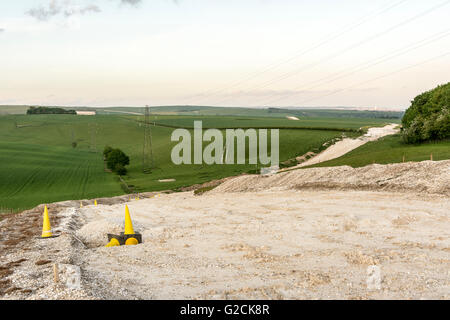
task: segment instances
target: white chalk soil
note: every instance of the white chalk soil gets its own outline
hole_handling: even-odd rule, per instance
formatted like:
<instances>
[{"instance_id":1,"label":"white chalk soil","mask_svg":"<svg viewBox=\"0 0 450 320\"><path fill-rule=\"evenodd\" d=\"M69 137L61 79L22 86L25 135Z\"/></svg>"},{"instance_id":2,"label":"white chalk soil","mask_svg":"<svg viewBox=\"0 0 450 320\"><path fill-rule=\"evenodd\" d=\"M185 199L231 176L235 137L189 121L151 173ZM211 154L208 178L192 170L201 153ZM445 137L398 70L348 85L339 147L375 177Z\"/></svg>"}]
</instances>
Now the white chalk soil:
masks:
<instances>
[{"instance_id":1,"label":"white chalk soil","mask_svg":"<svg viewBox=\"0 0 450 320\"><path fill-rule=\"evenodd\" d=\"M378 192L292 191L282 192L267 192L196 196L191 193L166 195L160 198L129 203L134 221L143 235L145 243L134 247L93 248L80 253L78 262L85 273L88 288L104 298L157 299L381 299L413 298L449 299L450 295L449 198L435 196L419 196ZM99 209L85 209L83 213L91 223L104 222L105 226L123 218L123 205ZM377 265L381 270L381 290L369 290L367 286L367 267Z\"/></svg>"},{"instance_id":2,"label":"white chalk soil","mask_svg":"<svg viewBox=\"0 0 450 320\"><path fill-rule=\"evenodd\" d=\"M338 158L355 149L367 143L367 142L374 141L386 136L395 134L399 132L398 124L392 124L382 127L378 127L370 128L366 134L358 138L354 139L350 138L346 138L342 140L337 142L323 151L317 155L309 159L294 167L287 168L279 171L284 171L294 169L292 168L297 168L309 166L323 162Z\"/></svg>"},{"instance_id":3,"label":"white chalk soil","mask_svg":"<svg viewBox=\"0 0 450 320\"><path fill-rule=\"evenodd\" d=\"M37 239L30 242L26 252L19 251L2 257L3 261L27 260L7 277L15 287L22 288L3 295L4 299L280 299L450 299L450 283L450 161L406 163L385 166L375 165L357 169L347 167L304 169L268 177L244 176L228 180L215 189L201 196L196 196L191 192L167 194L128 203L135 229L143 235L144 243L136 246L106 248L106 233L118 233L123 230L124 203L65 209L62 213L61 237L44 241ZM81 289L70 289L63 283L54 284L52 264L37 266L36 259L48 259L53 263L70 264L81 267Z\"/></svg>"}]
</instances>

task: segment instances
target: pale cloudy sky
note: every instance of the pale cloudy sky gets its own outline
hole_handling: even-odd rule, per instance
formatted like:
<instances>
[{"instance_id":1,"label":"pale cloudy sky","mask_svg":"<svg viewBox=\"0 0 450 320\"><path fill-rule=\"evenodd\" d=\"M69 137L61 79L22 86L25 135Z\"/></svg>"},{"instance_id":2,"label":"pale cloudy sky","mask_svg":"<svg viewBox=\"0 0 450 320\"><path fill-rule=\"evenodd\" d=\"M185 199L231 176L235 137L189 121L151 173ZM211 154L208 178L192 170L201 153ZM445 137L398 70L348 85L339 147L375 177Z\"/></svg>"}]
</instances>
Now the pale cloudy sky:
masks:
<instances>
[{"instance_id":1,"label":"pale cloudy sky","mask_svg":"<svg viewBox=\"0 0 450 320\"><path fill-rule=\"evenodd\" d=\"M450 0L177 0L0 0L0 104L127 106L189 104L232 106L374 106L382 108L405 108L416 94L450 81Z\"/></svg>"}]
</instances>

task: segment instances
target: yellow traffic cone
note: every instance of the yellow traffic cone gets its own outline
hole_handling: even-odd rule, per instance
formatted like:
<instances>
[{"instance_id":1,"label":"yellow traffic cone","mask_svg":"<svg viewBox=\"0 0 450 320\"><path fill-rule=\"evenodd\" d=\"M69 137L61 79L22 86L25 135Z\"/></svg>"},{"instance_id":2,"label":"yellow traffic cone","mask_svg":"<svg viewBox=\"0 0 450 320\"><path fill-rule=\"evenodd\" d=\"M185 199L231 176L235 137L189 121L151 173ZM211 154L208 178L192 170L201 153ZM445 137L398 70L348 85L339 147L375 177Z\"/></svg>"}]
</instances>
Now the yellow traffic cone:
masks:
<instances>
[{"instance_id":1,"label":"yellow traffic cone","mask_svg":"<svg viewBox=\"0 0 450 320\"><path fill-rule=\"evenodd\" d=\"M94 203L96 207L98 204L96 199Z\"/></svg>"},{"instance_id":2,"label":"yellow traffic cone","mask_svg":"<svg viewBox=\"0 0 450 320\"><path fill-rule=\"evenodd\" d=\"M110 242L105 246L107 247L111 247L120 246L120 244L118 240L114 238L112 238Z\"/></svg>"},{"instance_id":3,"label":"yellow traffic cone","mask_svg":"<svg viewBox=\"0 0 450 320\"><path fill-rule=\"evenodd\" d=\"M129 246L130 245L138 245L138 240L134 238L130 238L126 240L125 245Z\"/></svg>"},{"instance_id":4,"label":"yellow traffic cone","mask_svg":"<svg viewBox=\"0 0 450 320\"><path fill-rule=\"evenodd\" d=\"M124 235L135 235L135 234L128 206L126 204L125 211L125 230ZM136 245L139 243L137 239L132 237L126 240L125 245Z\"/></svg>"},{"instance_id":5,"label":"yellow traffic cone","mask_svg":"<svg viewBox=\"0 0 450 320\"><path fill-rule=\"evenodd\" d=\"M134 231L134 229L132 223L128 206L126 204L125 209L125 235L131 235L135 234Z\"/></svg>"},{"instance_id":6,"label":"yellow traffic cone","mask_svg":"<svg viewBox=\"0 0 450 320\"><path fill-rule=\"evenodd\" d=\"M53 236L52 232L51 227L48 210L47 206L45 206L43 220L42 238L49 238Z\"/></svg>"}]
</instances>

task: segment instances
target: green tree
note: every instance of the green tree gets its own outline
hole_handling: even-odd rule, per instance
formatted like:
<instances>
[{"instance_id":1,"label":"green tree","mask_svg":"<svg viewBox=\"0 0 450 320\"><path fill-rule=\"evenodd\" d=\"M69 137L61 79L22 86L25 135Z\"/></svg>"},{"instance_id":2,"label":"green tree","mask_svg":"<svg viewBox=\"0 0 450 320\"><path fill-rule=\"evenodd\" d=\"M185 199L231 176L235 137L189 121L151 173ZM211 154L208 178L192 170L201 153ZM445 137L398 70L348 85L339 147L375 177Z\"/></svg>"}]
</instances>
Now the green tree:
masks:
<instances>
[{"instance_id":1,"label":"green tree","mask_svg":"<svg viewBox=\"0 0 450 320\"><path fill-rule=\"evenodd\" d=\"M127 174L127 170L124 165L117 163L119 164L116 164L114 172L118 174L119 175L125 175Z\"/></svg>"},{"instance_id":2,"label":"green tree","mask_svg":"<svg viewBox=\"0 0 450 320\"><path fill-rule=\"evenodd\" d=\"M69 110L61 108L41 107L31 107L27 110L27 114L29 115L42 114L67 114L76 115L76 111L74 110Z\"/></svg>"},{"instance_id":3,"label":"green tree","mask_svg":"<svg viewBox=\"0 0 450 320\"><path fill-rule=\"evenodd\" d=\"M411 107L406 111L402 120L403 130L403 138L406 143L418 143L433 140L440 140L450 138L450 83L447 84L440 86L430 91L420 94L411 103Z\"/></svg>"},{"instance_id":4,"label":"green tree","mask_svg":"<svg viewBox=\"0 0 450 320\"><path fill-rule=\"evenodd\" d=\"M107 158L108 160L108 156L111 151L113 151L113 148L109 146L105 146L103 153L105 161Z\"/></svg>"},{"instance_id":5,"label":"green tree","mask_svg":"<svg viewBox=\"0 0 450 320\"><path fill-rule=\"evenodd\" d=\"M129 165L130 161L129 157L121 150L119 149L115 149L108 147L106 147L104 151L107 167L112 171L118 174L122 175L126 174L126 170L125 166Z\"/></svg>"}]
</instances>

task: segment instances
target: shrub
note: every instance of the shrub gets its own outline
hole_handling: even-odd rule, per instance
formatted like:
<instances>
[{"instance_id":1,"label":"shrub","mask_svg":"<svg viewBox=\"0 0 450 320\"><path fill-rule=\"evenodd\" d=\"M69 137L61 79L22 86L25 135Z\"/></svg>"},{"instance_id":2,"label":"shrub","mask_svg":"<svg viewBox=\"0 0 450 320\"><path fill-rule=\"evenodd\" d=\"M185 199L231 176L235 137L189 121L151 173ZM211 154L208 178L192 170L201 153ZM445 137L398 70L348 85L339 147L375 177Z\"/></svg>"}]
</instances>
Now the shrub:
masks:
<instances>
[{"instance_id":1,"label":"shrub","mask_svg":"<svg viewBox=\"0 0 450 320\"><path fill-rule=\"evenodd\" d=\"M110 152L113 151L113 148L109 146L105 146L103 153L105 161L107 159Z\"/></svg>"},{"instance_id":2,"label":"shrub","mask_svg":"<svg viewBox=\"0 0 450 320\"><path fill-rule=\"evenodd\" d=\"M445 85L439 86L433 90L424 93L418 96L411 102L411 107L406 111L402 120L403 128L403 140L407 143L418 143L431 140L442 140L450 137L450 83Z\"/></svg>"},{"instance_id":3,"label":"shrub","mask_svg":"<svg viewBox=\"0 0 450 320\"><path fill-rule=\"evenodd\" d=\"M116 164L114 172L118 174L119 175L125 175L127 174L127 170L124 165L123 165L119 163L117 164Z\"/></svg>"},{"instance_id":4,"label":"shrub","mask_svg":"<svg viewBox=\"0 0 450 320\"><path fill-rule=\"evenodd\" d=\"M127 172L125 166L129 165L130 161L129 157L121 150L119 149L114 149L108 146L106 146L103 153L104 155L107 166L107 168L116 173L120 175L125 175Z\"/></svg>"}]
</instances>

